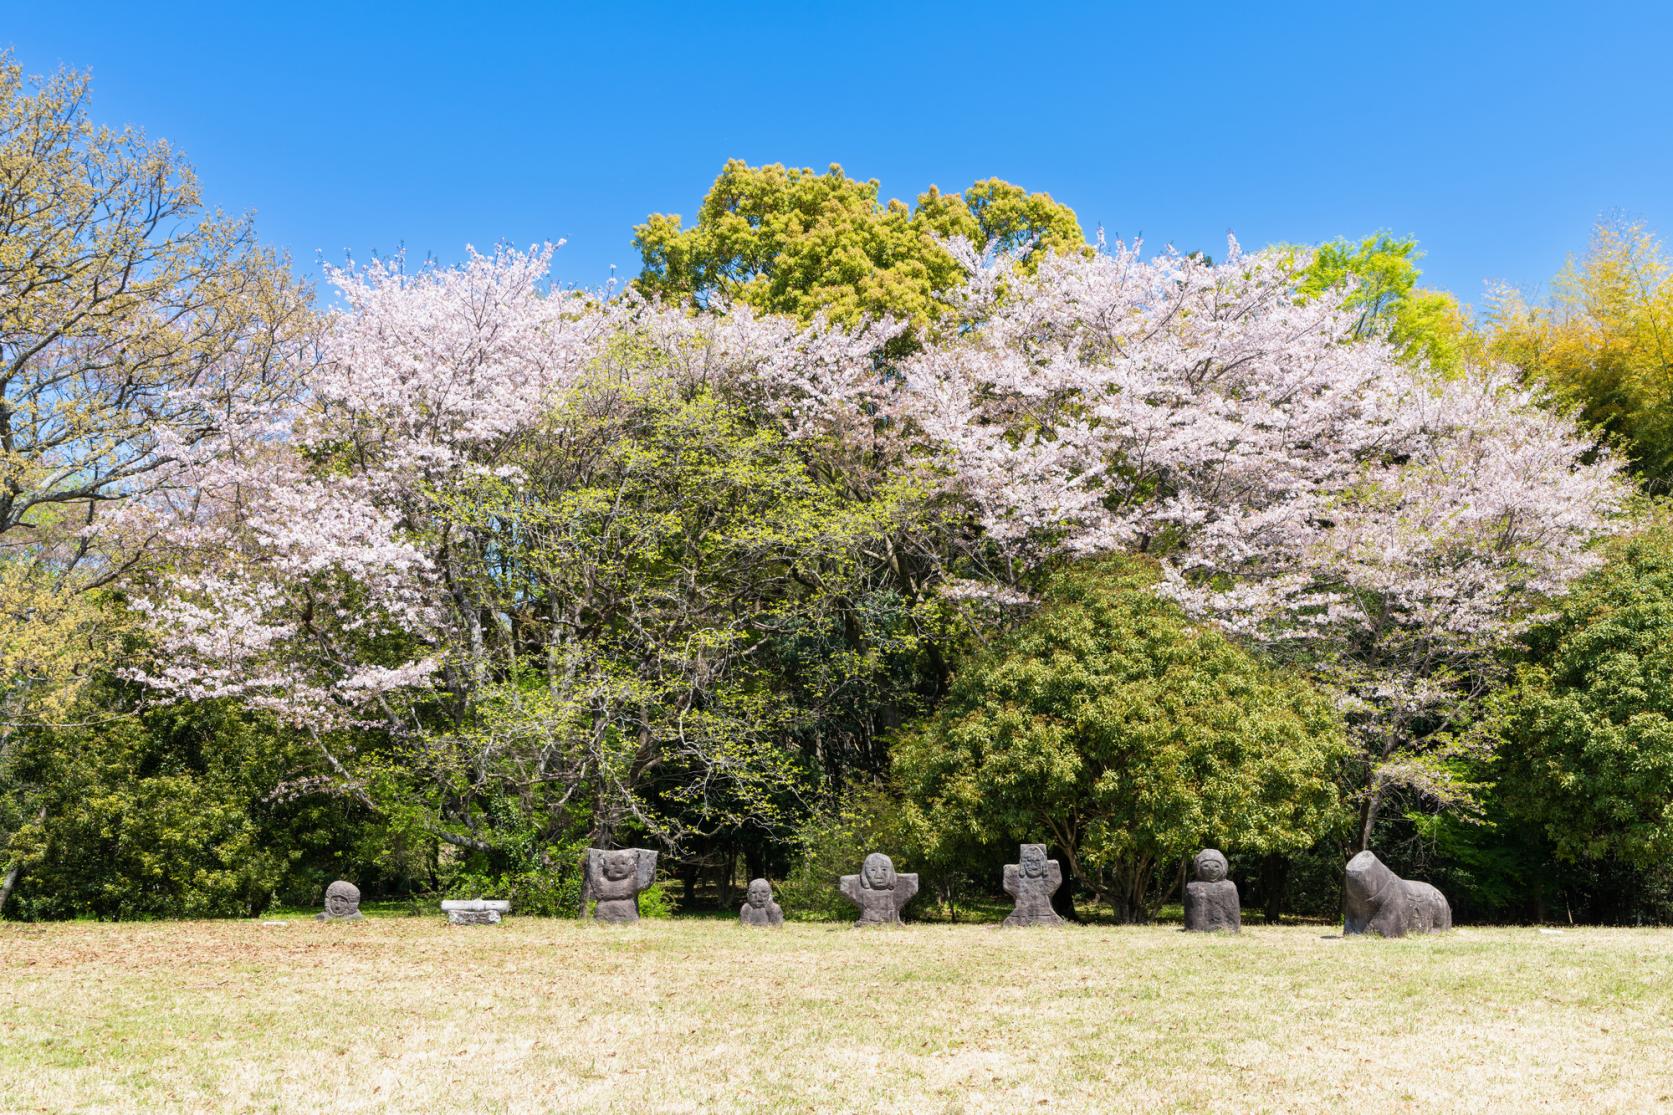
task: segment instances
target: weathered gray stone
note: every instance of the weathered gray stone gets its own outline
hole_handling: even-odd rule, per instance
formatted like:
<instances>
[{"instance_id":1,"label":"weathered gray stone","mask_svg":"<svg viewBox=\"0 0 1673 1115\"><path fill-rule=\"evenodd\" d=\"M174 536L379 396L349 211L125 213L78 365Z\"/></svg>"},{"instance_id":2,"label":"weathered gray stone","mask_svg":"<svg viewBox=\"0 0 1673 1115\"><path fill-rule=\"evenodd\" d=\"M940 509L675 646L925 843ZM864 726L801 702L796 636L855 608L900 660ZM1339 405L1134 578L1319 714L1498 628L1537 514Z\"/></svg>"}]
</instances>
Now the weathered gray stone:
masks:
<instances>
[{"instance_id":1,"label":"weathered gray stone","mask_svg":"<svg viewBox=\"0 0 1673 1115\"><path fill-rule=\"evenodd\" d=\"M316 921L350 921L363 919L364 915L358 910L361 894L355 885L346 881L339 880L330 884L325 891L324 910L315 916Z\"/></svg>"},{"instance_id":2,"label":"weathered gray stone","mask_svg":"<svg viewBox=\"0 0 1673 1115\"><path fill-rule=\"evenodd\" d=\"M1217 849L1202 849L1194 859L1196 880L1186 884L1184 899L1185 930L1195 932L1240 931L1241 920L1239 895L1235 884L1226 878L1228 866L1225 856Z\"/></svg>"},{"instance_id":3,"label":"weathered gray stone","mask_svg":"<svg viewBox=\"0 0 1673 1115\"><path fill-rule=\"evenodd\" d=\"M1014 898L1014 910L1003 920L1005 926L1055 926L1064 924L1064 919L1052 908L1051 899L1062 883L1062 868L1058 862L1047 857L1046 844L1025 844L1020 846L1019 863L1004 865L1003 884L1005 891Z\"/></svg>"},{"instance_id":4,"label":"weathered gray stone","mask_svg":"<svg viewBox=\"0 0 1673 1115\"><path fill-rule=\"evenodd\" d=\"M460 925L498 924L510 909L510 902L506 900L485 900L480 898L465 900L442 900L441 908L448 918L449 924Z\"/></svg>"},{"instance_id":5,"label":"weathered gray stone","mask_svg":"<svg viewBox=\"0 0 1673 1115\"><path fill-rule=\"evenodd\" d=\"M1346 868L1346 909L1343 935L1370 934L1394 937L1452 929L1450 904L1432 884L1400 879L1370 851L1365 850L1352 857Z\"/></svg>"},{"instance_id":6,"label":"weathered gray stone","mask_svg":"<svg viewBox=\"0 0 1673 1115\"><path fill-rule=\"evenodd\" d=\"M859 906L861 913L856 926L900 925L900 910L917 894L919 882L917 873L896 873L890 857L881 853L871 853L864 859L861 874L841 877L840 888L844 896Z\"/></svg>"},{"instance_id":7,"label":"weathered gray stone","mask_svg":"<svg viewBox=\"0 0 1673 1115\"><path fill-rule=\"evenodd\" d=\"M746 894L746 901L740 909L740 920L743 924L753 926L781 926L783 922L782 908L774 900L769 882L764 877L750 881Z\"/></svg>"},{"instance_id":8,"label":"weathered gray stone","mask_svg":"<svg viewBox=\"0 0 1673 1115\"><path fill-rule=\"evenodd\" d=\"M586 896L596 902L594 917L597 921L615 924L632 923L639 919L638 895L653 884L658 852L636 848L611 850L589 849L587 855Z\"/></svg>"}]
</instances>

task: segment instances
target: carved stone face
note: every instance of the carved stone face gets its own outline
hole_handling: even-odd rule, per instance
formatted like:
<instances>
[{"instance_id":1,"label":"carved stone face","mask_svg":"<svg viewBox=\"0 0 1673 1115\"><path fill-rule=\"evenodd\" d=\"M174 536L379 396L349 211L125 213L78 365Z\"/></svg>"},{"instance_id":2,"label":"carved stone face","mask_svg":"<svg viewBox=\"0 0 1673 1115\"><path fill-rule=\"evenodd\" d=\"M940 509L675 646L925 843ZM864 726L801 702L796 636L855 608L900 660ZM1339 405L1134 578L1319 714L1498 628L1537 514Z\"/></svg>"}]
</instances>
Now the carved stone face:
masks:
<instances>
[{"instance_id":1,"label":"carved stone face","mask_svg":"<svg viewBox=\"0 0 1673 1115\"><path fill-rule=\"evenodd\" d=\"M896 884L896 873L891 860L887 855L880 853L872 853L867 856L863 864L862 873L863 882L869 888L875 890L893 890Z\"/></svg>"},{"instance_id":2,"label":"carved stone face","mask_svg":"<svg viewBox=\"0 0 1673 1115\"><path fill-rule=\"evenodd\" d=\"M1046 873L1047 856L1043 845L1022 845L1020 868L1023 875L1029 878L1043 878Z\"/></svg>"},{"instance_id":3,"label":"carved stone face","mask_svg":"<svg viewBox=\"0 0 1673 1115\"><path fill-rule=\"evenodd\" d=\"M757 909L765 909L771 901L772 897L770 885L765 879L756 879L749 884L746 897L749 905Z\"/></svg>"},{"instance_id":4,"label":"carved stone face","mask_svg":"<svg viewBox=\"0 0 1673 1115\"><path fill-rule=\"evenodd\" d=\"M325 910L334 917L347 916L356 912L360 899L360 893L357 887L345 881L336 881L328 886L325 896Z\"/></svg>"},{"instance_id":5,"label":"carved stone face","mask_svg":"<svg viewBox=\"0 0 1673 1115\"><path fill-rule=\"evenodd\" d=\"M1195 871L1198 879L1207 882L1218 882L1226 878L1228 871L1227 861L1223 854L1215 849L1203 849L1195 858Z\"/></svg>"},{"instance_id":6,"label":"carved stone face","mask_svg":"<svg viewBox=\"0 0 1673 1115\"><path fill-rule=\"evenodd\" d=\"M607 851L602 858L602 873L607 880L620 881L628 878L636 872L637 858L633 851L618 850L616 851Z\"/></svg>"}]
</instances>

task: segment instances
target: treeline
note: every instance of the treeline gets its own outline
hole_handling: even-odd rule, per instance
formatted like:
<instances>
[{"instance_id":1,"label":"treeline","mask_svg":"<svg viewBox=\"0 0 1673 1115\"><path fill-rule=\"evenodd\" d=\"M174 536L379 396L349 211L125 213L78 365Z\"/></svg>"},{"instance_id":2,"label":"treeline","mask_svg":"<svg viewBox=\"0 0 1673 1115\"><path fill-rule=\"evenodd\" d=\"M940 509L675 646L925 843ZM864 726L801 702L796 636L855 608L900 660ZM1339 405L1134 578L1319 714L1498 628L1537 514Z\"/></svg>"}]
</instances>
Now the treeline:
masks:
<instances>
[{"instance_id":1,"label":"treeline","mask_svg":"<svg viewBox=\"0 0 1673 1115\"><path fill-rule=\"evenodd\" d=\"M656 214L634 231L645 266L629 292L611 299L549 283L550 248L473 257L462 266L331 270L335 293L316 299L248 225L205 208L188 165L165 146L91 124L82 76L31 82L9 58L0 64L0 908L8 918L253 916L275 904L314 904L331 878L352 878L369 897L495 895L526 912L578 913L583 848L644 843L664 852L654 910L737 904L743 878L771 876L790 915L840 914L834 879L882 847L955 917L991 898L1019 841L1048 842L1083 913L1140 921L1177 898L1187 857L1206 844L1225 849L1247 902L1268 913L1334 917L1345 856L1370 845L1401 874L1435 880L1464 919L1673 920L1673 562L1661 502L1673 456L1673 286L1660 245L1641 228L1606 225L1540 305L1506 292L1479 318L1419 283L1416 243L1393 237L1193 254L1096 245L1062 204L996 179L902 204L843 174L727 163L691 224Z\"/></svg>"}]
</instances>

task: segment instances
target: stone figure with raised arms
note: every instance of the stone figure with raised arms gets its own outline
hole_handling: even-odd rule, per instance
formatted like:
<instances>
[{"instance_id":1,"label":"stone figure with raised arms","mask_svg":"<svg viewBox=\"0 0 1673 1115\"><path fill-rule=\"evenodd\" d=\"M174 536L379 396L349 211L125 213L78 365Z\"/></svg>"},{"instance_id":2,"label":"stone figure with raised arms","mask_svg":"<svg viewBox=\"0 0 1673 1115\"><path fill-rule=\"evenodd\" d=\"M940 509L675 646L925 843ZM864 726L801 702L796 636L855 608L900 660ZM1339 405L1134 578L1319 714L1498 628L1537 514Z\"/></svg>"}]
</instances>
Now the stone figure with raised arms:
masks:
<instances>
[{"instance_id":1,"label":"stone figure with raised arms","mask_svg":"<svg viewBox=\"0 0 1673 1115\"><path fill-rule=\"evenodd\" d=\"M861 912L855 926L901 925L900 910L918 893L919 881L917 873L897 873L889 856L874 852L865 857L860 874L843 876L840 883L841 893L859 907Z\"/></svg>"},{"instance_id":2,"label":"stone figure with raised arms","mask_svg":"<svg viewBox=\"0 0 1673 1115\"><path fill-rule=\"evenodd\" d=\"M586 897L596 901L594 917L597 921L616 924L636 922L639 918L638 895L653 884L658 852L651 850L634 848L613 850L589 849L587 854Z\"/></svg>"},{"instance_id":3,"label":"stone figure with raised arms","mask_svg":"<svg viewBox=\"0 0 1673 1115\"><path fill-rule=\"evenodd\" d=\"M1055 926L1064 924L1064 919L1052 908L1051 899L1062 883L1062 865L1048 857L1045 844L1022 844L1020 848L1018 863L1004 865L1003 888L1014 900L1014 910L1003 920L1005 926Z\"/></svg>"}]
</instances>

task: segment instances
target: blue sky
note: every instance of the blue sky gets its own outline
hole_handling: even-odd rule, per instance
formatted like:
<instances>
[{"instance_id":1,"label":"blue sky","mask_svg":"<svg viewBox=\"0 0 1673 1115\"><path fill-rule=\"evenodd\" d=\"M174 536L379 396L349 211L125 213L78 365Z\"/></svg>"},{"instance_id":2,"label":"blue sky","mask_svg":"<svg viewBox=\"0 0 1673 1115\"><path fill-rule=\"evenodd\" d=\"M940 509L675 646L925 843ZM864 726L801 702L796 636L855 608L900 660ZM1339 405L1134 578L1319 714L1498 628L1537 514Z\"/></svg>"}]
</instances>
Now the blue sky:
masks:
<instances>
[{"instance_id":1,"label":"blue sky","mask_svg":"<svg viewBox=\"0 0 1673 1115\"><path fill-rule=\"evenodd\" d=\"M1391 230L1421 239L1427 280L1479 306L1484 279L1543 284L1602 214L1619 211L1673 234L1673 5L1659 4L982 4L195 4L141 5L0 0L0 39L32 73L69 65L93 70L95 117L170 139L196 163L209 200L229 210L254 210L263 237L292 251L300 268L396 248L456 260L467 244L567 239L555 267L561 281L589 286L638 270L630 228L651 211L691 213L726 158L844 168L908 199L932 182L950 191L992 174L1050 193L1076 210L1086 228L1220 254L1228 229L1249 245Z\"/></svg>"}]
</instances>

